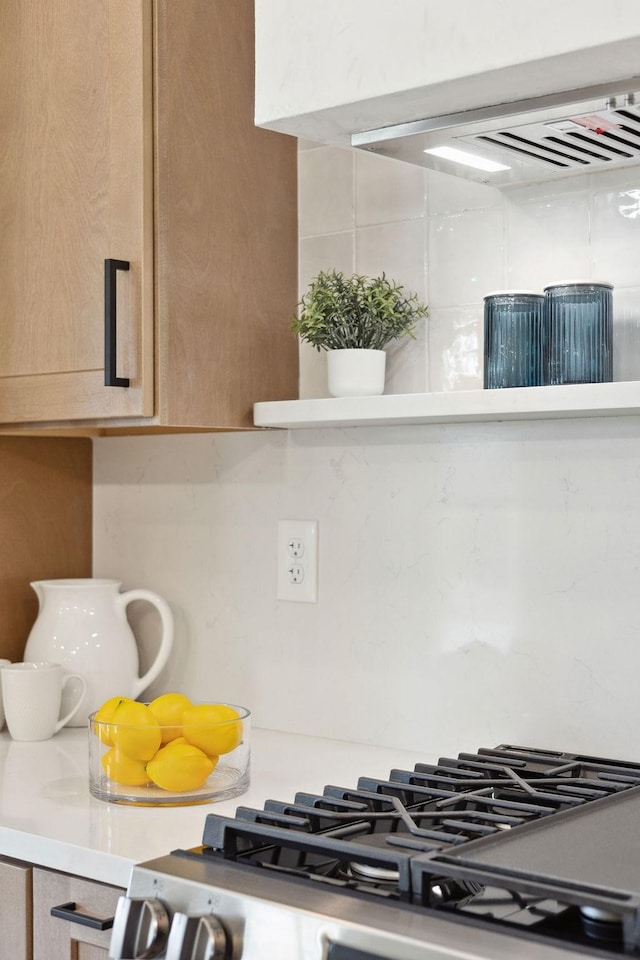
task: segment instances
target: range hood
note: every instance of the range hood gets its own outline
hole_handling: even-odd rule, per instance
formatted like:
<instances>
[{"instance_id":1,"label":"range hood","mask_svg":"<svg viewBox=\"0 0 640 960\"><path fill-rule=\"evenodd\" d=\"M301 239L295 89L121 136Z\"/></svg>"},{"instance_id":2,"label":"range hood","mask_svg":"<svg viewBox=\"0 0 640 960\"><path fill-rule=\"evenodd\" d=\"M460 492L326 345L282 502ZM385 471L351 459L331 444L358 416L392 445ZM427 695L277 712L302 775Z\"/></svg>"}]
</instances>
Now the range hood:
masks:
<instances>
[{"instance_id":1,"label":"range hood","mask_svg":"<svg viewBox=\"0 0 640 960\"><path fill-rule=\"evenodd\" d=\"M615 83L583 88L533 99L502 103L446 116L438 116L351 134L351 146L475 181L501 187L513 184L541 181L640 163L640 77L636 76Z\"/></svg>"}]
</instances>

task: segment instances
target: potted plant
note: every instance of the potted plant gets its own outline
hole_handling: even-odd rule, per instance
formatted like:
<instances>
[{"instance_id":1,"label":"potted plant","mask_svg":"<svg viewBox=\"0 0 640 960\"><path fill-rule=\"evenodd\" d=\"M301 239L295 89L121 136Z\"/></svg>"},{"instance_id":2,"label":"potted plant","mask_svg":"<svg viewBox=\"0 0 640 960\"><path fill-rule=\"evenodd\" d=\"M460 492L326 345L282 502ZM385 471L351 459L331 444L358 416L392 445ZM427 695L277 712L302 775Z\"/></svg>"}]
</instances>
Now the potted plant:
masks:
<instances>
[{"instance_id":1,"label":"potted plant","mask_svg":"<svg viewBox=\"0 0 640 960\"><path fill-rule=\"evenodd\" d=\"M318 350L327 352L329 393L333 396L358 396L382 394L384 389L386 357L384 349L390 342L406 337L416 338L414 332L418 321L428 315L428 308L419 301L417 294L407 294L402 286L382 276L373 278L357 275L349 277L335 270L320 272L313 280L298 306L299 310L290 323L293 331L302 341L309 343Z\"/></svg>"}]
</instances>

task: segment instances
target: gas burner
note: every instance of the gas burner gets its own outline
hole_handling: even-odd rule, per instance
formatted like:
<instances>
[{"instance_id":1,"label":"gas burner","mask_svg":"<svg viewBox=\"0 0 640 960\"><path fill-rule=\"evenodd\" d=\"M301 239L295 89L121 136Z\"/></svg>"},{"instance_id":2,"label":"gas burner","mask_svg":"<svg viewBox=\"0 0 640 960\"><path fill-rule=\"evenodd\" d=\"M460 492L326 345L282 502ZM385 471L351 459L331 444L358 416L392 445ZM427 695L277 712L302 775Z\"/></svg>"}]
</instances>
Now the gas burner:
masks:
<instances>
[{"instance_id":1,"label":"gas burner","mask_svg":"<svg viewBox=\"0 0 640 960\"><path fill-rule=\"evenodd\" d=\"M348 870L351 876L358 881L377 883L386 883L396 887L399 879L399 871L393 868L376 866L372 864L351 861L348 866Z\"/></svg>"},{"instance_id":2,"label":"gas burner","mask_svg":"<svg viewBox=\"0 0 640 960\"><path fill-rule=\"evenodd\" d=\"M441 759L435 764L417 763L413 770L392 769L387 779L360 777L355 787L326 786L322 794L297 793L291 802L267 801L262 810L239 807L234 818L210 814L205 821L203 856L258 871L262 877L283 877L317 889L320 883L375 903L383 912L391 904L477 923L548 942L577 943L581 955L640 954L640 848L634 846L640 806L640 764L506 745ZM614 839L616 854L608 852Z\"/></svg>"},{"instance_id":3,"label":"gas burner","mask_svg":"<svg viewBox=\"0 0 640 960\"><path fill-rule=\"evenodd\" d=\"M579 908L585 933L593 939L609 943L621 943L623 939L623 924L621 915L612 911L590 906L584 905Z\"/></svg>"},{"instance_id":4,"label":"gas burner","mask_svg":"<svg viewBox=\"0 0 640 960\"><path fill-rule=\"evenodd\" d=\"M444 877L433 880L431 887L431 906L454 906L459 908L473 902L475 898L483 893L484 889L482 885L473 881L458 881Z\"/></svg>"}]
</instances>

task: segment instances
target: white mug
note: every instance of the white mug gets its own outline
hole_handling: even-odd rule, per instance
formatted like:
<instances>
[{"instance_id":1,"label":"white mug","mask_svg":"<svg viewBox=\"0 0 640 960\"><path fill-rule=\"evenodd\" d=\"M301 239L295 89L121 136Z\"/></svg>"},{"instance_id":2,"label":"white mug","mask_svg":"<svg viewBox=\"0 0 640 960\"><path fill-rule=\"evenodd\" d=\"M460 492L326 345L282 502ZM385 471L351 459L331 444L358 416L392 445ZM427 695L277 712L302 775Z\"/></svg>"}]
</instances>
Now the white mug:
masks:
<instances>
[{"instance_id":1,"label":"white mug","mask_svg":"<svg viewBox=\"0 0 640 960\"><path fill-rule=\"evenodd\" d=\"M7 664L0 671L3 703L7 725L12 739L20 741L37 741L49 739L67 723L78 710L86 691L86 681L78 674L66 674L60 664L46 661ZM74 707L64 716L59 717L62 700L62 692L73 680L77 688Z\"/></svg>"},{"instance_id":2,"label":"white mug","mask_svg":"<svg viewBox=\"0 0 640 960\"><path fill-rule=\"evenodd\" d=\"M0 686L0 731L4 727L5 719L2 696L1 685ZM0 659L0 669L5 666L9 665L13 662L8 659Z\"/></svg>"}]
</instances>

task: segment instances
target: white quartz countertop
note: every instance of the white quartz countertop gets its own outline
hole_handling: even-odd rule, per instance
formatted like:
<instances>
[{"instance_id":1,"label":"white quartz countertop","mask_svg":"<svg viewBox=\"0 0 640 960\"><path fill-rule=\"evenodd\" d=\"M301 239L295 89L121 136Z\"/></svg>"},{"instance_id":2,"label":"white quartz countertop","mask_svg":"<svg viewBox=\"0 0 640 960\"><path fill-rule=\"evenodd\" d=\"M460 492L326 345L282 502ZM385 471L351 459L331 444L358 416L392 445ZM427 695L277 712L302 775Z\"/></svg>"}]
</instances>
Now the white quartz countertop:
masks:
<instances>
[{"instance_id":1,"label":"white quartz countertop","mask_svg":"<svg viewBox=\"0 0 640 960\"><path fill-rule=\"evenodd\" d=\"M354 787L359 776L386 777L393 767L412 767L418 760L429 761L435 758L410 752L253 728L252 734L251 787L238 798L217 803L171 808L155 808L107 803L91 797L88 786L88 737L86 729L66 728L49 741L26 743L12 741L6 729L0 734L0 854L126 888L132 864L166 854L174 849L200 845L205 817L210 812L233 815L239 805L262 808L266 799L291 800L298 791L319 793L327 783Z\"/></svg>"}]
</instances>

